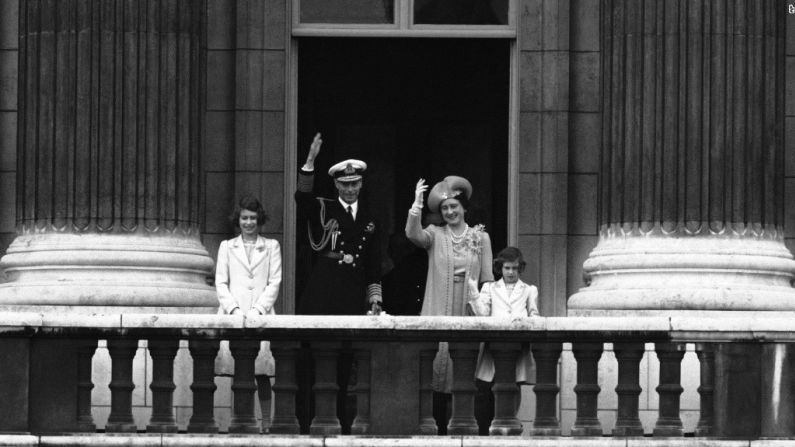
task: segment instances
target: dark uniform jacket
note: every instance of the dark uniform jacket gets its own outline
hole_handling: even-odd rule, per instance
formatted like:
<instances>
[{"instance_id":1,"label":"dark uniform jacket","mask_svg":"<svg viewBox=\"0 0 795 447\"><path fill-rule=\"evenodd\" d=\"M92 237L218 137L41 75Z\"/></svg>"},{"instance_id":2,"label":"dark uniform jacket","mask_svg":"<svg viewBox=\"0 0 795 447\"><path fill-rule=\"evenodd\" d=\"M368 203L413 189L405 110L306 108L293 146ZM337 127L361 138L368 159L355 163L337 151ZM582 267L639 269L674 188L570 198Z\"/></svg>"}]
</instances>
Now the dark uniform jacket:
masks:
<instances>
[{"instance_id":1,"label":"dark uniform jacket","mask_svg":"<svg viewBox=\"0 0 795 447\"><path fill-rule=\"evenodd\" d=\"M300 238L310 238L314 260L309 278L297 305L297 314L324 315L364 315L369 309L367 287L379 283L381 259L378 235L379 230L374 217L360 200L355 222L337 199L316 198L312 192L314 174L299 170L299 185L295 195L299 215L308 220L299 224L298 233ZM308 233L306 221L311 229L311 238Z\"/></svg>"}]
</instances>

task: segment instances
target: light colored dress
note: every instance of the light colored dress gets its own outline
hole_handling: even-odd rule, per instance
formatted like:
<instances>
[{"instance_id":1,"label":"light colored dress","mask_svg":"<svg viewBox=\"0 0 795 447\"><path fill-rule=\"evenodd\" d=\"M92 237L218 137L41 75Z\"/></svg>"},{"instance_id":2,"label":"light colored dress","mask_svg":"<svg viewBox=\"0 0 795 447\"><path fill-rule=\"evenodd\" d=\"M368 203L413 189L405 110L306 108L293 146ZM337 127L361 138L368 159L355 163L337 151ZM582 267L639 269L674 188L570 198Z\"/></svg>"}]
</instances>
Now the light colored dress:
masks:
<instances>
[{"instance_id":1,"label":"light colored dress","mask_svg":"<svg viewBox=\"0 0 795 447\"><path fill-rule=\"evenodd\" d=\"M484 284L477 298L469 302L470 307L475 315L508 318L539 316L538 305L538 289L533 285L529 285L520 280L513 285L508 285L501 279L492 283ZM524 343L522 347L522 354L516 364L516 382L526 383L532 379L534 364L528 343ZM493 381L495 371L493 357L488 349L488 345L484 344L482 348L476 371L476 378L488 382Z\"/></svg>"},{"instance_id":2,"label":"light colored dress","mask_svg":"<svg viewBox=\"0 0 795 447\"><path fill-rule=\"evenodd\" d=\"M448 227L431 225L422 228L419 215L409 213L406 226L406 235L414 244L428 251L429 264L421 316L466 316L466 302L478 297L478 283L493 281L491 244L489 236L481 225L467 228L465 233L455 238ZM452 362L449 356L447 343L440 343L439 351L434 361L434 374L432 385L434 391L450 393L452 385Z\"/></svg>"},{"instance_id":3,"label":"light colored dress","mask_svg":"<svg viewBox=\"0 0 795 447\"><path fill-rule=\"evenodd\" d=\"M282 262L279 241L258 236L256 243L248 246L243 242L242 236L221 242L219 247L215 281L220 314L228 314L236 308L240 309L244 314L254 308L264 315L275 314L273 307L278 296L282 275ZM234 361L230 351L228 341L222 341L215 363L215 375L234 375ZM255 374L273 376L275 367L268 342L262 341L255 363Z\"/></svg>"}]
</instances>

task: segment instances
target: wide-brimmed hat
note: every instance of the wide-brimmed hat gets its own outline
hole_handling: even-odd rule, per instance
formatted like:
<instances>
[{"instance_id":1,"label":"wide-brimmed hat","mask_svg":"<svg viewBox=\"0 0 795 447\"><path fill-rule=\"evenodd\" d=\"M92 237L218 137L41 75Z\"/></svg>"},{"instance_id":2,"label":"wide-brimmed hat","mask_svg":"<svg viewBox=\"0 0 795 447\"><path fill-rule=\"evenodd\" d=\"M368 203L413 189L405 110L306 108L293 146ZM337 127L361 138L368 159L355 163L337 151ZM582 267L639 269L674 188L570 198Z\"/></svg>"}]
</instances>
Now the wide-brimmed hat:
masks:
<instances>
[{"instance_id":1,"label":"wide-brimmed hat","mask_svg":"<svg viewBox=\"0 0 795 447\"><path fill-rule=\"evenodd\" d=\"M336 180L344 182L351 182L360 180L364 171L367 169L367 164L361 160L353 159L347 159L349 160L342 161L334 165L329 169L328 174Z\"/></svg>"},{"instance_id":2,"label":"wide-brimmed hat","mask_svg":"<svg viewBox=\"0 0 795 447\"><path fill-rule=\"evenodd\" d=\"M470 182L465 178L458 176L447 176L441 181L435 184L428 196L428 208L433 212L438 212L441 202L447 199L456 198L463 194L467 200L471 198L472 192L472 187Z\"/></svg>"}]
</instances>

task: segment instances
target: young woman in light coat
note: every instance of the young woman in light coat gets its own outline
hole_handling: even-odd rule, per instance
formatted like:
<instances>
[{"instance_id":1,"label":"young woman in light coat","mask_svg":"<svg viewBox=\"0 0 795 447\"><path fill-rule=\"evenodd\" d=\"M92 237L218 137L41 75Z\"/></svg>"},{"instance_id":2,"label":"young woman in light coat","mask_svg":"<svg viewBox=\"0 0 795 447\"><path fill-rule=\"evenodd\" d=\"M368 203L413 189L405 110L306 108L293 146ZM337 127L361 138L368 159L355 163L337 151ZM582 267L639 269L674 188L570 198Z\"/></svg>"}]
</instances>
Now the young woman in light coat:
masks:
<instances>
[{"instance_id":1,"label":"young woman in light coat","mask_svg":"<svg viewBox=\"0 0 795 447\"><path fill-rule=\"evenodd\" d=\"M282 262L279 242L259 235L259 229L265 222L267 217L260 202L255 197L247 196L241 199L232 216L233 223L241 231L239 236L221 242L218 252L215 281L220 313L224 314L254 316L275 314L274 305L278 296L282 275L281 269ZM260 345L260 350L255 360L255 375L262 412L264 431L269 425L271 401L271 387L270 379L274 374L274 361L267 342L263 341ZM234 361L230 351L228 341L222 341L215 367L216 375L230 376L234 374Z\"/></svg>"}]
</instances>

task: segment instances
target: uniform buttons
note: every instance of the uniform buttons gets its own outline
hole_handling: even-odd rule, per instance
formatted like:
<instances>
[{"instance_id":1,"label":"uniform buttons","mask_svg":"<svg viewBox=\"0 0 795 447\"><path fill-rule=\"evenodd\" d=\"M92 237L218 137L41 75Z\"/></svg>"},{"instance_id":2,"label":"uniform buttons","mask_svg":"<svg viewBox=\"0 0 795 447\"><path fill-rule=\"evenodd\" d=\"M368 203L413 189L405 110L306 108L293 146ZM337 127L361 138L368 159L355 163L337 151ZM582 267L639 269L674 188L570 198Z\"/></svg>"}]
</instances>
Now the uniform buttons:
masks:
<instances>
[{"instance_id":1,"label":"uniform buttons","mask_svg":"<svg viewBox=\"0 0 795 447\"><path fill-rule=\"evenodd\" d=\"M249 286L248 288L249 290L253 290L254 287L253 286Z\"/></svg>"},{"instance_id":2,"label":"uniform buttons","mask_svg":"<svg viewBox=\"0 0 795 447\"><path fill-rule=\"evenodd\" d=\"M341 246L346 244L343 242L345 241L341 241L340 244Z\"/></svg>"},{"instance_id":3,"label":"uniform buttons","mask_svg":"<svg viewBox=\"0 0 795 447\"><path fill-rule=\"evenodd\" d=\"M360 246L359 244L358 249L360 249L361 251L362 247L361 244Z\"/></svg>"},{"instance_id":4,"label":"uniform buttons","mask_svg":"<svg viewBox=\"0 0 795 447\"><path fill-rule=\"evenodd\" d=\"M359 258L359 254L356 254L355 257L358 258Z\"/></svg>"},{"instance_id":5,"label":"uniform buttons","mask_svg":"<svg viewBox=\"0 0 795 447\"><path fill-rule=\"evenodd\" d=\"M356 267L356 263L354 263L353 262L352 267Z\"/></svg>"},{"instance_id":6,"label":"uniform buttons","mask_svg":"<svg viewBox=\"0 0 795 447\"><path fill-rule=\"evenodd\" d=\"M363 235L362 240L365 241L366 239L365 235L364 237Z\"/></svg>"},{"instance_id":7,"label":"uniform buttons","mask_svg":"<svg viewBox=\"0 0 795 447\"><path fill-rule=\"evenodd\" d=\"M343 262L342 260L339 260L338 263L339 264L341 265Z\"/></svg>"},{"instance_id":8,"label":"uniform buttons","mask_svg":"<svg viewBox=\"0 0 795 447\"><path fill-rule=\"evenodd\" d=\"M250 279L253 279L254 277L253 273L252 275L251 273L249 276Z\"/></svg>"}]
</instances>

